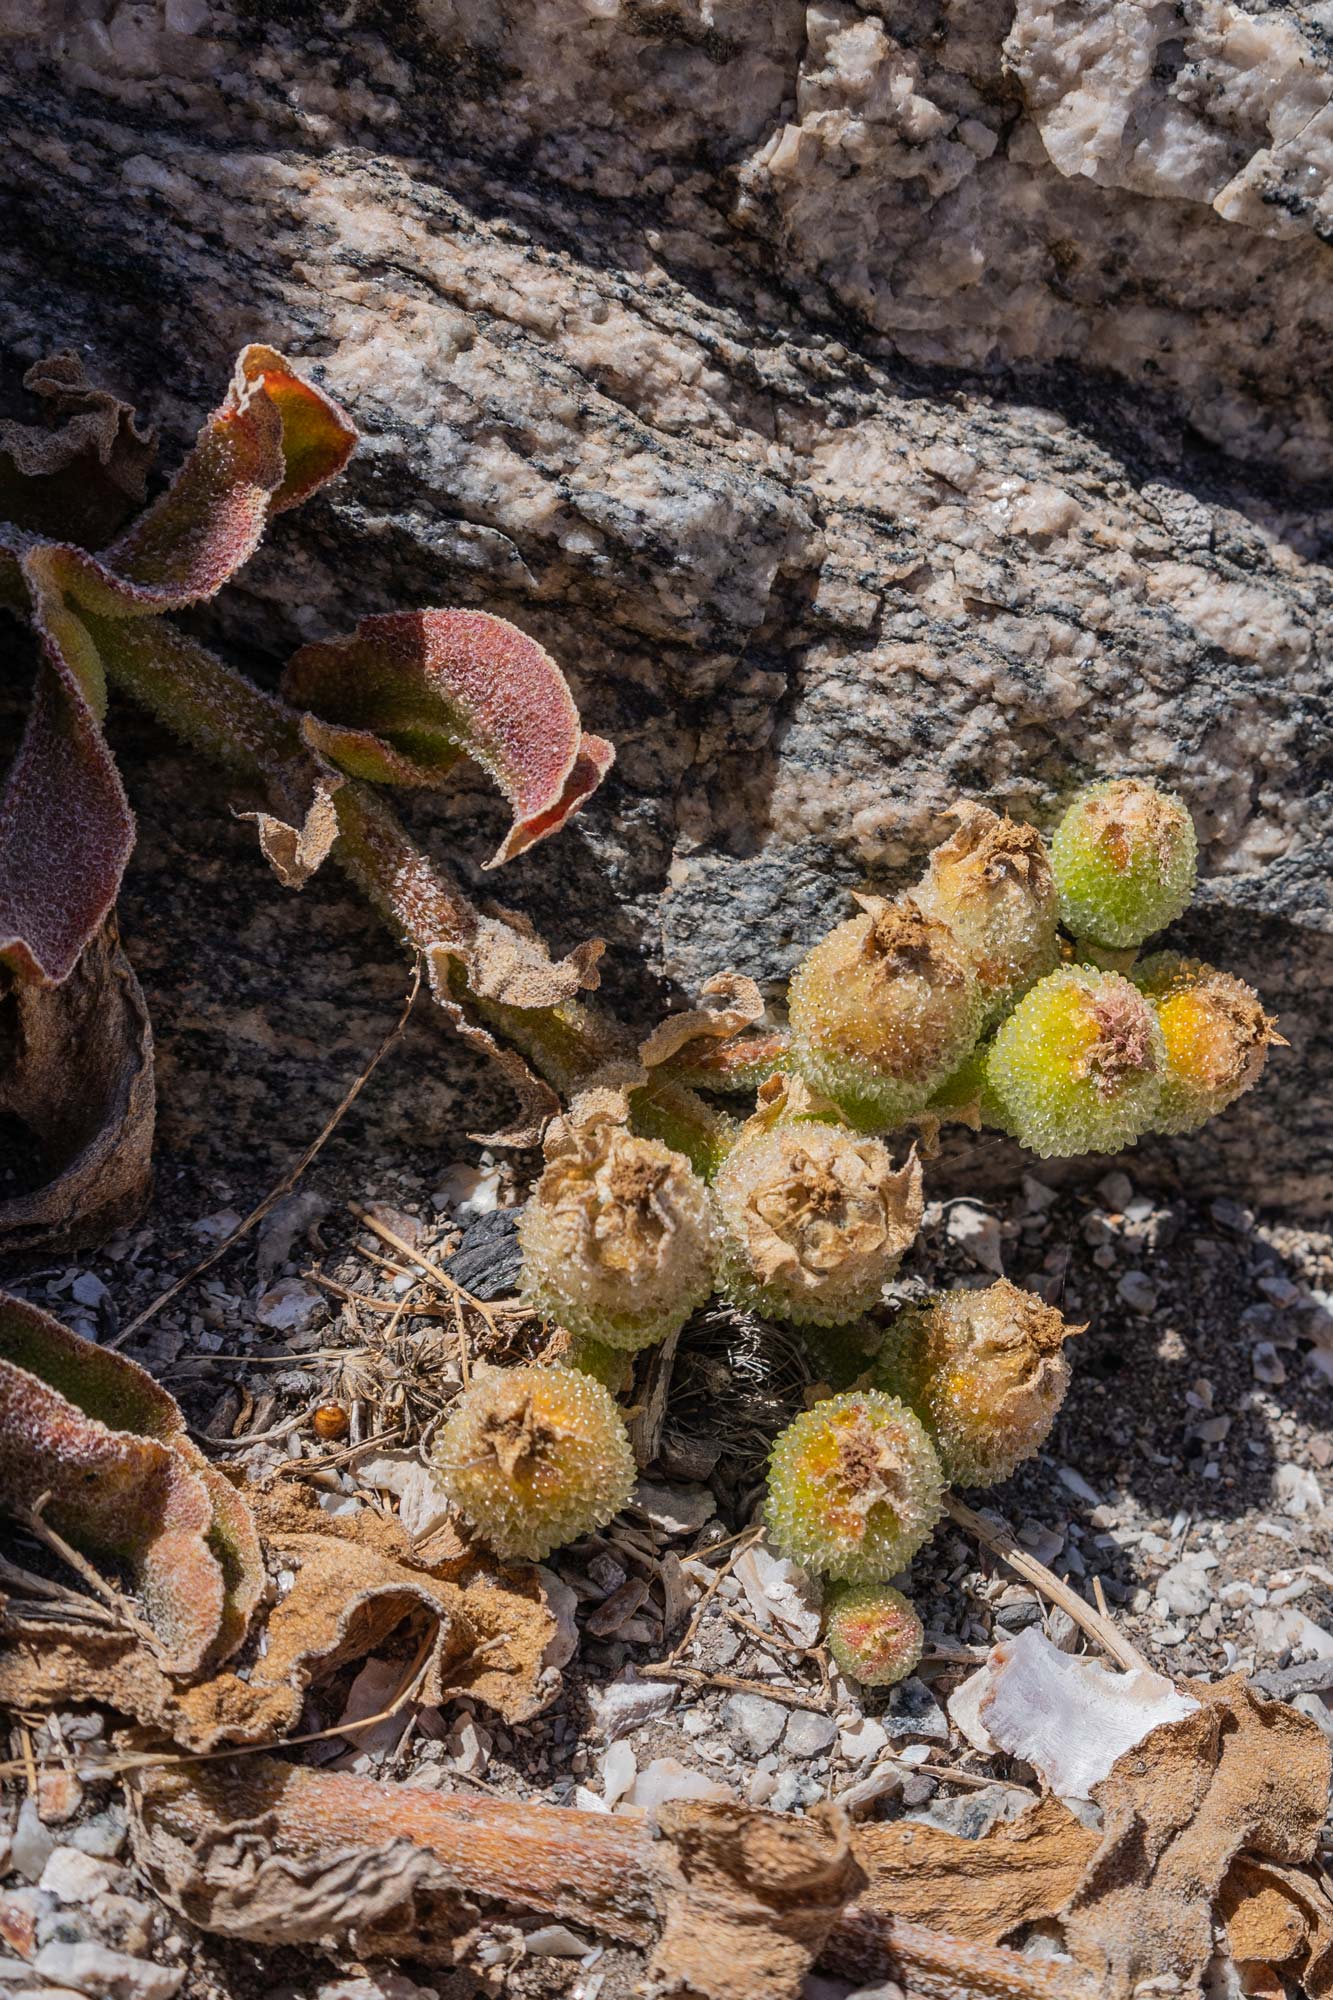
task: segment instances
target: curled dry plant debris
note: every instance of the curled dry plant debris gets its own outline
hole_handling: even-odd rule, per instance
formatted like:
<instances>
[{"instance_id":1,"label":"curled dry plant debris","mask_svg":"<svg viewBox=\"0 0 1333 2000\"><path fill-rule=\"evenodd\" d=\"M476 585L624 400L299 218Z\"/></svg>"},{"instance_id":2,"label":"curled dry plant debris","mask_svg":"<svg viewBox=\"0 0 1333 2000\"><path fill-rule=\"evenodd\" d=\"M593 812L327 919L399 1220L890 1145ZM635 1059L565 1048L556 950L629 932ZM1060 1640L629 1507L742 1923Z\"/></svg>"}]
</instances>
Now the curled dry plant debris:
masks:
<instances>
[{"instance_id":1,"label":"curled dry plant debris","mask_svg":"<svg viewBox=\"0 0 1333 2000\"><path fill-rule=\"evenodd\" d=\"M654 1947L652 1991L794 1999L812 1963L859 1981L890 1976L940 2000L983 1994L1020 2000L1130 1993L1166 1973L1194 1992L1214 1949L1214 1924L1222 1922L1248 1971L1279 1971L1317 1999L1333 1990L1333 1904L1315 1858L1329 1790L1329 1745L1310 1718L1254 1695L1238 1679L1182 1689L1197 1705L1125 1750L1093 1793L1101 1829L1050 1794L975 1840L915 1821L850 1828L836 1810L797 1821L722 1802L668 1802L653 1823L486 1797L451 1796L259 1759L134 1773L140 1861L179 1908L239 1935L259 1935L233 1891L241 1839L263 1825L267 1856L286 1857L300 1881L339 1879L349 1846L369 1854L371 1883L396 1841L430 1852L459 1891L578 1922L607 1938ZM1009 1948L1034 1923L1053 1929L1062 1955L1042 1966Z\"/></svg>"},{"instance_id":2,"label":"curled dry plant debris","mask_svg":"<svg viewBox=\"0 0 1333 2000\"><path fill-rule=\"evenodd\" d=\"M58 987L20 981L0 1001L0 1112L24 1125L37 1141L46 1177L38 1188L0 1202L0 1252L33 1254L53 1245L73 1247L98 1241L139 1214L150 1190L155 1097L151 1024L142 992L109 917L85 947L73 971Z\"/></svg>"},{"instance_id":3,"label":"curled dry plant debris","mask_svg":"<svg viewBox=\"0 0 1333 2000\"><path fill-rule=\"evenodd\" d=\"M394 1639L418 1655L419 1684L413 1698L430 1705L466 1691L510 1723L528 1718L550 1697L542 1676L543 1658L555 1628L537 1579L530 1569L503 1574L469 1556L437 1563L414 1557L399 1525L364 1512L349 1521L329 1517L307 1495L281 1491L256 1494L254 1512L270 1567L287 1585L256 1623L251 1645L233 1662L181 1687L130 1632L71 1627L12 1598L0 1608L0 1703L27 1710L90 1700L103 1702L192 1752L209 1753L226 1744L275 1744L298 1726L307 1692Z\"/></svg>"},{"instance_id":4,"label":"curled dry plant debris","mask_svg":"<svg viewBox=\"0 0 1333 2000\"><path fill-rule=\"evenodd\" d=\"M284 700L261 690L167 620L167 615L211 598L255 552L273 516L306 500L344 468L358 436L339 407L269 347L244 348L225 397L170 484L136 519L152 447L126 406L87 384L73 355L30 369L26 385L46 400L54 426L0 425L0 604L27 620L40 642L40 663L25 732L0 793L0 965L19 986L66 983L111 911L134 840L134 818L103 730L110 686L143 703L188 743L229 767L263 798L254 818L263 850L283 883L297 888L332 853L385 918L424 954L436 998L449 1015L500 1057L531 1115L548 1117L556 1101L513 1050L502 1051L466 1003L468 994L499 1009L555 1009L595 982L601 944L593 940L557 965L522 921L478 912L451 877L416 848L379 793L379 784L438 785L463 757L479 762L506 795L514 816L496 864L557 831L601 782L615 756L609 743L584 732L562 672L533 639L486 612L436 609L365 619L351 638L303 647L289 666ZM69 1220L86 1231L91 1220L76 1208Z\"/></svg>"},{"instance_id":5,"label":"curled dry plant debris","mask_svg":"<svg viewBox=\"0 0 1333 2000\"><path fill-rule=\"evenodd\" d=\"M174 1399L137 1365L82 1338L33 1305L0 1292L0 1510L34 1517L78 1548L125 1564L136 1588L153 1638L153 1666L166 1686L230 1655L240 1646L264 1585L263 1567L257 1534L246 1502L189 1439ZM16 1634L11 1634L0 1673L23 1668ZM30 1637L39 1652L46 1645L40 1626ZM139 1647L138 1634L128 1633L125 1642Z\"/></svg>"}]
</instances>

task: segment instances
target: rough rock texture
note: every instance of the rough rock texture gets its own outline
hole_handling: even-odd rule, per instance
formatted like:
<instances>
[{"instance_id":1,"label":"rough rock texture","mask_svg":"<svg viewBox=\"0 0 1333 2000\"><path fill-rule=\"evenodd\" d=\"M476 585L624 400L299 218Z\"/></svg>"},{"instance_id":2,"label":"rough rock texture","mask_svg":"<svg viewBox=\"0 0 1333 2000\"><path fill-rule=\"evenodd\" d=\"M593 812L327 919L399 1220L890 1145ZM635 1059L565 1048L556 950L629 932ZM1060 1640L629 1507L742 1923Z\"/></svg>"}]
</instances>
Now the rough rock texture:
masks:
<instances>
[{"instance_id":1,"label":"rough rock texture","mask_svg":"<svg viewBox=\"0 0 1333 2000\"><path fill-rule=\"evenodd\" d=\"M729 962L772 979L844 909L847 884L908 880L959 790L1047 821L1072 783L1104 769L1160 774L1185 794L1199 822L1206 902L1178 935L1262 985L1293 1045L1256 1099L1158 1165L1269 1198L1318 1203L1333 1183L1324 995L1333 976L1328 703L1333 355L1333 116L1326 8L1245 11L1210 0L964 0L956 7L763 0L425 0L399 5L149 0L0 0L6 156L0 229L0 343L12 367L65 344L160 422L169 453L187 440L242 340L266 339L305 359L354 413L367 441L330 497L285 523L210 621L226 642L271 660L367 611L420 602L480 602L529 628L568 668L588 723L620 746L614 781L562 843L507 870L502 892L558 934L606 933L621 990L646 1007L646 970L689 987ZM432 815L484 857L492 805L466 791Z\"/></svg>"}]
</instances>

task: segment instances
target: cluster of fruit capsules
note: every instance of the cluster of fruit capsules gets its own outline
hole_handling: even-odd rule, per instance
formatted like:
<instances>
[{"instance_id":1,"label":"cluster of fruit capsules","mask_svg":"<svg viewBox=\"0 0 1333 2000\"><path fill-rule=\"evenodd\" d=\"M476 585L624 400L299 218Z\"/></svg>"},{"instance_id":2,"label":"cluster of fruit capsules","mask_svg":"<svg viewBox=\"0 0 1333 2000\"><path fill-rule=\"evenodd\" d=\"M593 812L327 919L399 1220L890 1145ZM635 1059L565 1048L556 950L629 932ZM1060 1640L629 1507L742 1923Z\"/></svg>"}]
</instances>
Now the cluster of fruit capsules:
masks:
<instances>
[{"instance_id":1,"label":"cluster of fruit capsules","mask_svg":"<svg viewBox=\"0 0 1333 2000\"><path fill-rule=\"evenodd\" d=\"M862 912L818 943L792 976L790 999L792 1064L860 1129L878 1134L925 1110L996 1125L1043 1158L1118 1151L1149 1132L1187 1132L1225 1108L1256 1081L1275 1034L1256 996L1240 981L1194 961L1160 953L1135 970L1134 955L1147 938L1183 913L1194 888L1197 844L1191 817L1181 800L1140 779L1094 783L1073 800L1047 846L1040 833L976 805L956 809L960 829L933 852L921 882L896 902L861 897Z\"/></svg>"},{"instance_id":2,"label":"cluster of fruit capsules","mask_svg":"<svg viewBox=\"0 0 1333 2000\"><path fill-rule=\"evenodd\" d=\"M1043 1157L1115 1151L1150 1131L1191 1132L1256 1082L1276 1033L1255 994L1238 979L1165 951L1134 965L1138 946L1183 911L1193 890L1197 840L1182 802L1136 778L1095 783L1075 798L1051 839L979 805L957 807L958 830L932 853L920 882L895 901L873 895L808 953L789 983L790 1035L758 1034L736 1045L746 1061L706 1062L695 1080L719 1090L763 1076L754 1113L741 1125L718 1115L694 1133L685 1072L652 1093L591 1093L551 1129L544 1172L520 1224L526 1302L563 1331L565 1374L624 1395L634 1352L674 1332L713 1291L848 1351L843 1383L858 1378L848 1327L877 1304L921 1222L921 1171L914 1154L897 1167L880 1136L923 1114L994 1124ZM1041 1301L1006 1286L946 1295L899 1318L865 1381L801 1417L774 1447L767 1514L774 1541L814 1569L871 1593L830 1616L829 1637L885 1681L865 1634L880 1617L886 1657L908 1659L904 1619L887 1582L937 1518L945 1480L974 1485L1002 1478L1044 1438L1069 1381L1061 1346L1071 1329ZM476 1500L468 1518L495 1539ZM653 1138L632 1129L635 1100Z\"/></svg>"}]
</instances>

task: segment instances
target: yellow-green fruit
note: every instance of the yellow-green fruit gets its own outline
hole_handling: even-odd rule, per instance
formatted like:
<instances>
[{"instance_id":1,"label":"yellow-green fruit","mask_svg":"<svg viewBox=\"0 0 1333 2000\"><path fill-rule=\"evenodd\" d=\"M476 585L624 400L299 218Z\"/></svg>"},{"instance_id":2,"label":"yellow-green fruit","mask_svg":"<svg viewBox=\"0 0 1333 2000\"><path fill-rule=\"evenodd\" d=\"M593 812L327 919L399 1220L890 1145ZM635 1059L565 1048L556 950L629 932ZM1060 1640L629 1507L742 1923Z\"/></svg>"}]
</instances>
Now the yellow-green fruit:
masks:
<instances>
[{"instance_id":1,"label":"yellow-green fruit","mask_svg":"<svg viewBox=\"0 0 1333 2000\"><path fill-rule=\"evenodd\" d=\"M911 894L923 914L947 925L969 961L981 995L983 1028L998 1019L1033 982L1058 964L1056 887L1045 843L1039 830L998 815L985 807L964 800L951 809L961 822L958 832L932 852L924 878Z\"/></svg>"},{"instance_id":2,"label":"yellow-green fruit","mask_svg":"<svg viewBox=\"0 0 1333 2000\"><path fill-rule=\"evenodd\" d=\"M1074 936L1108 948L1134 947L1180 915L1191 899L1196 879L1197 839L1189 811L1179 798L1137 778L1102 781L1083 790L1068 808L1051 841L1051 859L1058 888L1061 919Z\"/></svg>"},{"instance_id":3,"label":"yellow-green fruit","mask_svg":"<svg viewBox=\"0 0 1333 2000\"><path fill-rule=\"evenodd\" d=\"M984 1126L999 1127L1002 1123L1001 1110L989 1086L987 1072L991 1043L984 1041L977 1045L960 1066L932 1095L926 1109L939 1115L940 1120L967 1123L977 1130Z\"/></svg>"},{"instance_id":4,"label":"yellow-green fruit","mask_svg":"<svg viewBox=\"0 0 1333 2000\"><path fill-rule=\"evenodd\" d=\"M749 1122L718 1173L713 1188L718 1224L718 1285L731 1301L775 1318L832 1325L854 1319L874 1304L920 1226L923 1204L920 1166L914 1155L897 1171L883 1144L846 1128L813 1121L767 1125L763 1111Z\"/></svg>"},{"instance_id":5,"label":"yellow-green fruit","mask_svg":"<svg viewBox=\"0 0 1333 2000\"><path fill-rule=\"evenodd\" d=\"M871 1687L895 1685L915 1670L924 1649L924 1631L918 1614L903 1593L884 1582L841 1585L831 1595L824 1634L830 1654L842 1672Z\"/></svg>"},{"instance_id":6,"label":"yellow-green fruit","mask_svg":"<svg viewBox=\"0 0 1333 2000\"><path fill-rule=\"evenodd\" d=\"M712 1226L707 1190L686 1159L657 1141L635 1136L609 1118L572 1116L558 1122L549 1149L553 1154L520 1220L519 1237L523 1255L522 1296L535 1310L576 1333L615 1348L635 1349L655 1343L677 1328L712 1291Z\"/></svg>"},{"instance_id":7,"label":"yellow-green fruit","mask_svg":"<svg viewBox=\"0 0 1333 2000\"><path fill-rule=\"evenodd\" d=\"M1135 983L1154 1005L1165 1043L1166 1067L1162 1091L1151 1129L1160 1133L1179 1134L1194 1131L1237 1099L1256 1082L1264 1069L1268 1045L1282 1041L1254 990L1245 983L1202 962L1164 951L1145 960L1133 973Z\"/></svg>"},{"instance_id":8,"label":"yellow-green fruit","mask_svg":"<svg viewBox=\"0 0 1333 2000\"><path fill-rule=\"evenodd\" d=\"M986 1066L986 1080L1001 1127L1040 1157L1065 1157L1117 1150L1133 1142L1154 1124L1166 1062L1165 1044L1154 1011L1136 987L1119 974L1067 966L1040 979L997 1030Z\"/></svg>"},{"instance_id":9,"label":"yellow-green fruit","mask_svg":"<svg viewBox=\"0 0 1333 2000\"><path fill-rule=\"evenodd\" d=\"M948 1290L900 1314L888 1332L874 1373L879 1386L902 1397L918 1413L932 1435L946 1479L964 1486L988 1485L1005 1479L1044 1443L1069 1387L1070 1371L1062 1350L1064 1341L1079 1330L1040 1297L1002 1280L983 1289Z\"/></svg>"},{"instance_id":10,"label":"yellow-green fruit","mask_svg":"<svg viewBox=\"0 0 1333 2000\"><path fill-rule=\"evenodd\" d=\"M819 1402L795 1420L776 1440L770 1460L765 1518L776 1547L794 1560L830 1577L853 1582L879 1581L901 1570L924 1541L941 1515L944 1483L933 1446L919 1419L897 1398L875 1390L853 1391Z\"/></svg>"},{"instance_id":11,"label":"yellow-green fruit","mask_svg":"<svg viewBox=\"0 0 1333 2000\"><path fill-rule=\"evenodd\" d=\"M608 1523L627 1502L637 1474L625 1424L609 1392L589 1376L569 1368L526 1365L507 1369L479 1366L438 1434L436 1461L444 1491L462 1516L502 1558L540 1559L565 1543Z\"/></svg>"},{"instance_id":12,"label":"yellow-green fruit","mask_svg":"<svg viewBox=\"0 0 1333 2000\"><path fill-rule=\"evenodd\" d=\"M583 1336L565 1334L567 1345L564 1353L554 1357L560 1364L588 1375L600 1383L614 1396L624 1394L632 1383L634 1371L633 1352L620 1348L615 1348Z\"/></svg>"},{"instance_id":13,"label":"yellow-green fruit","mask_svg":"<svg viewBox=\"0 0 1333 2000\"><path fill-rule=\"evenodd\" d=\"M837 927L810 952L792 977L789 994L793 1062L812 1087L836 1101L854 1123L866 1130L882 1130L920 1109L971 1048L979 1029L983 1002L968 957L947 926L924 915L909 897L894 903L878 897L857 897L863 913Z\"/></svg>"}]
</instances>

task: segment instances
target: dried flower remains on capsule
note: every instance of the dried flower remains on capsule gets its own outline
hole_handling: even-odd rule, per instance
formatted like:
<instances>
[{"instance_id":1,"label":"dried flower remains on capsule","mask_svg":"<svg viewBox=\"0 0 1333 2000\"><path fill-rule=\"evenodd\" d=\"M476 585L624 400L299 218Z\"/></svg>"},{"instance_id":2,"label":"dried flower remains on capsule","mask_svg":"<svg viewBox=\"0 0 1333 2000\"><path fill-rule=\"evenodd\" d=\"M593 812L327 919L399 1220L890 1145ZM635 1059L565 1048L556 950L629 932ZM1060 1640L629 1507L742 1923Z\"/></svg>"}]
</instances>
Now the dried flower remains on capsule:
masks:
<instances>
[{"instance_id":1,"label":"dried flower remains on capsule","mask_svg":"<svg viewBox=\"0 0 1333 2000\"><path fill-rule=\"evenodd\" d=\"M520 1220L519 1236L523 1255L523 1296L532 1308L578 1334L607 1346L633 1350L662 1340L710 1295L713 1285L712 1223L707 1191L685 1157L657 1141L634 1136L614 1113L617 1093L596 1091L576 1101L567 1117L555 1122L547 1142L548 1163Z\"/></svg>"},{"instance_id":2,"label":"dried flower remains on capsule","mask_svg":"<svg viewBox=\"0 0 1333 2000\"><path fill-rule=\"evenodd\" d=\"M919 1228L923 1204L920 1166L914 1155L898 1170L880 1141L801 1111L820 1104L796 1078L773 1078L761 1088L759 1110L745 1126L718 1174L713 1190L719 1222L719 1271L721 1287L730 1300L780 1319L831 1325L854 1319L875 1302Z\"/></svg>"},{"instance_id":3,"label":"dried flower remains on capsule","mask_svg":"<svg viewBox=\"0 0 1333 2000\"><path fill-rule=\"evenodd\" d=\"M941 1516L944 1483L933 1446L919 1419L899 1399L871 1388L822 1400L795 1420L775 1441L770 1461L765 1517L775 1546L801 1564L835 1579L857 1582L882 1581L905 1566Z\"/></svg>"},{"instance_id":4,"label":"dried flower remains on capsule","mask_svg":"<svg viewBox=\"0 0 1333 2000\"><path fill-rule=\"evenodd\" d=\"M932 851L924 877L910 895L925 916L948 926L972 967L981 995L983 1028L998 1018L1035 980L1058 965L1058 898L1046 845L1040 831L967 800L950 808L960 824L956 833Z\"/></svg>"},{"instance_id":5,"label":"dried flower remains on capsule","mask_svg":"<svg viewBox=\"0 0 1333 2000\"><path fill-rule=\"evenodd\" d=\"M862 913L840 925L814 947L794 973L788 993L794 1062L810 1085L838 1103L851 1121L867 1131L884 1130L921 1109L935 1088L957 1067L978 1036L983 1002L967 953L948 926L924 914L914 901L858 895Z\"/></svg>"},{"instance_id":6,"label":"dried flower remains on capsule","mask_svg":"<svg viewBox=\"0 0 1333 2000\"><path fill-rule=\"evenodd\" d=\"M1002 1279L986 1288L949 1290L902 1311L889 1330L873 1374L878 1386L898 1395L918 1413L933 1439L944 1475L952 1483L974 1487L1003 1481L1044 1443L1067 1392L1071 1373L1062 1350L1065 1340L1082 1329L1066 1322L1058 1311L1038 1296Z\"/></svg>"},{"instance_id":7,"label":"dried flower remains on capsule","mask_svg":"<svg viewBox=\"0 0 1333 2000\"><path fill-rule=\"evenodd\" d=\"M590 1376L573 1369L532 1365L496 1368L477 1365L471 1385L459 1396L439 1434L435 1455L441 1482L452 1505L502 1559L539 1559L565 1543L608 1523L627 1502L637 1474L623 1418L608 1391Z\"/></svg>"}]
</instances>

